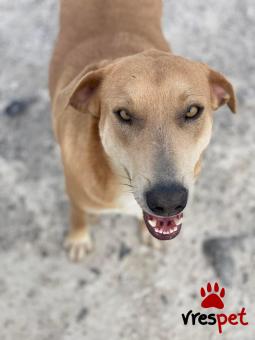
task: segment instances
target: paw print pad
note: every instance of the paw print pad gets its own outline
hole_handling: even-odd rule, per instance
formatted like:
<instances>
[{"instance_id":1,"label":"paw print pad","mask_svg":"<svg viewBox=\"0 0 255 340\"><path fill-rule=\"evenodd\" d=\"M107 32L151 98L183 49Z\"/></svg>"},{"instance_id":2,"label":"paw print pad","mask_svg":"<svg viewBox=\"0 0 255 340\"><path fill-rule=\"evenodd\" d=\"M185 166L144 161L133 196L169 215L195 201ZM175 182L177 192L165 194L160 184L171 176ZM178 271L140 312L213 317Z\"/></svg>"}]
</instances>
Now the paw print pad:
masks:
<instances>
[{"instance_id":1,"label":"paw print pad","mask_svg":"<svg viewBox=\"0 0 255 340\"><path fill-rule=\"evenodd\" d=\"M224 307L223 299L225 295L225 289L223 288L220 289L218 283L216 282L212 288L210 281L207 285L206 289L202 287L200 291L201 296L203 299L201 303L201 307L206 308L210 308L215 307L213 308L223 309Z\"/></svg>"}]
</instances>

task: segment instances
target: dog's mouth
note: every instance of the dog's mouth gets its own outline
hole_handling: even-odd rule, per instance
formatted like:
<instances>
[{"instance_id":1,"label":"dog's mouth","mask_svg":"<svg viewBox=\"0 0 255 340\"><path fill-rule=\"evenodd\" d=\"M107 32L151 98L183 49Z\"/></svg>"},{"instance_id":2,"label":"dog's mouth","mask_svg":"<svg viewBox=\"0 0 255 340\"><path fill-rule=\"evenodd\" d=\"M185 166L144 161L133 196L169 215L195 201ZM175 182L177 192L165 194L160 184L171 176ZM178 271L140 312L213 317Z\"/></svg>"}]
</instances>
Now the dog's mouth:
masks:
<instances>
[{"instance_id":1,"label":"dog's mouth","mask_svg":"<svg viewBox=\"0 0 255 340\"><path fill-rule=\"evenodd\" d=\"M183 217L183 213L182 212L173 216L167 216L167 217L148 214L147 212L143 211L144 220L147 227L151 235L160 240L169 240L174 238L180 233L182 224Z\"/></svg>"}]
</instances>

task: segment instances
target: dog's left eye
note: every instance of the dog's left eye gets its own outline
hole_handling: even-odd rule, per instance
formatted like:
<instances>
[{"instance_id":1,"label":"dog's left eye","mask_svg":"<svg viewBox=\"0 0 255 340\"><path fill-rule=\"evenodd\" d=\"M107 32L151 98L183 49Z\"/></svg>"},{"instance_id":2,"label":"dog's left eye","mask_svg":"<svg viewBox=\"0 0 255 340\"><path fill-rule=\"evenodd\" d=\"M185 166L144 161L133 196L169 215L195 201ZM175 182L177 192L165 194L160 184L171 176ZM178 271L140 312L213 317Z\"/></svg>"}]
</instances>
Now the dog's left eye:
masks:
<instances>
[{"instance_id":1,"label":"dog's left eye","mask_svg":"<svg viewBox=\"0 0 255 340\"><path fill-rule=\"evenodd\" d=\"M197 119L202 113L204 109L204 108L198 105L190 105L185 114L185 118L186 120L190 120Z\"/></svg>"},{"instance_id":2,"label":"dog's left eye","mask_svg":"<svg viewBox=\"0 0 255 340\"><path fill-rule=\"evenodd\" d=\"M129 112L125 109L117 109L119 110L114 110L114 114L117 116L120 121L126 123L130 123L132 122L132 118Z\"/></svg>"}]
</instances>

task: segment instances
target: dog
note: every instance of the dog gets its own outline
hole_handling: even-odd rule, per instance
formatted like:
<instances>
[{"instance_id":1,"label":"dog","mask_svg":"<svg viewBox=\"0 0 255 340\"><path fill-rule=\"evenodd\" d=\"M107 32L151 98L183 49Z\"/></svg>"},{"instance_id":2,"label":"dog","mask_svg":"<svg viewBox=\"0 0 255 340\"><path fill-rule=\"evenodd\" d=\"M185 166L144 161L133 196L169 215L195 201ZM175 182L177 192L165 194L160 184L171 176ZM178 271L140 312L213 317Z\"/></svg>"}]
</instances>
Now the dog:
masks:
<instances>
[{"instance_id":1,"label":"dog","mask_svg":"<svg viewBox=\"0 0 255 340\"><path fill-rule=\"evenodd\" d=\"M189 192L200 172L202 155L210 140L213 120L213 112L226 103L232 112L236 112L236 99L233 87L225 77L205 64L187 59L173 54L161 31L161 23L162 5L161 0L78 0L74 1L62 0L60 4L60 28L50 65L49 76L49 85L53 115L53 128L56 139L60 146L67 193L70 200L71 227L66 242L70 258L76 261L81 260L93 247L89 229L91 215L115 211L136 216L140 222L142 238L144 242L158 248L162 240L169 240L175 238L181 230L183 213L188 200Z\"/></svg>"}]
</instances>

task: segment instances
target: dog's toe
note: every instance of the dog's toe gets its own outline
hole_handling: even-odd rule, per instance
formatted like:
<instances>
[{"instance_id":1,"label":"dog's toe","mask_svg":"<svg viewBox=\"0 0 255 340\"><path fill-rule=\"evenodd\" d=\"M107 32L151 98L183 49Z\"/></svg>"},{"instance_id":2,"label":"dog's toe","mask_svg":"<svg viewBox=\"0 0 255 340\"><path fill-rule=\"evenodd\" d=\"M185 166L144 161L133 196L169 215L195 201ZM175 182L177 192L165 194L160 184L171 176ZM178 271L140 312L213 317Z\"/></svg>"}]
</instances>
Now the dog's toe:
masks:
<instances>
[{"instance_id":1,"label":"dog's toe","mask_svg":"<svg viewBox=\"0 0 255 340\"><path fill-rule=\"evenodd\" d=\"M68 252L69 257L71 261L78 262L79 262L84 259L85 256L92 251L93 247L93 245L91 237L89 233L85 231L82 235L73 233L69 234L66 239L64 245Z\"/></svg>"}]
</instances>

